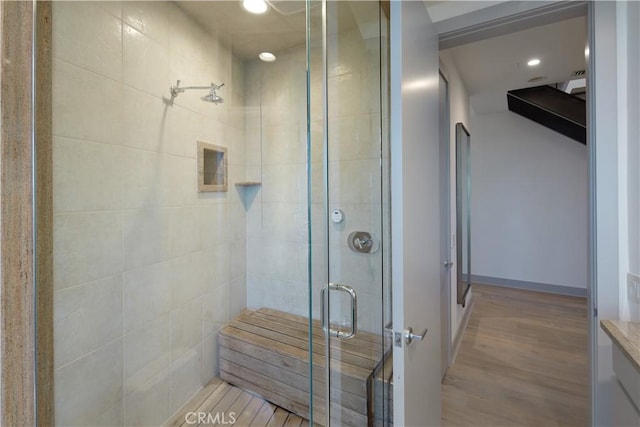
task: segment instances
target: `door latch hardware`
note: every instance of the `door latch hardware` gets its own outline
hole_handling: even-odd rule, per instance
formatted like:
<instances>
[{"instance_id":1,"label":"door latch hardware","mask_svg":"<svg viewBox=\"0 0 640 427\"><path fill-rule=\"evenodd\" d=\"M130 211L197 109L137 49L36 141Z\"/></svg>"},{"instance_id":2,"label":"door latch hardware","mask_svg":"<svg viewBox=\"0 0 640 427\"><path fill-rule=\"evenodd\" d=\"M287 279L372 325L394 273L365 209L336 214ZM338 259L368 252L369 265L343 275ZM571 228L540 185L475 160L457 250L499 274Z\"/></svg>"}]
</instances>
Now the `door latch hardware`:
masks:
<instances>
[{"instance_id":1,"label":"door latch hardware","mask_svg":"<svg viewBox=\"0 0 640 427\"><path fill-rule=\"evenodd\" d=\"M421 333L417 334L413 333L413 331L412 327L410 327L404 331L405 341L407 345L411 344L414 340L417 340L422 341L426 335L429 329L425 328Z\"/></svg>"},{"instance_id":2,"label":"door latch hardware","mask_svg":"<svg viewBox=\"0 0 640 427\"><path fill-rule=\"evenodd\" d=\"M402 333L400 332L394 332L394 346L397 347L402 348Z\"/></svg>"}]
</instances>

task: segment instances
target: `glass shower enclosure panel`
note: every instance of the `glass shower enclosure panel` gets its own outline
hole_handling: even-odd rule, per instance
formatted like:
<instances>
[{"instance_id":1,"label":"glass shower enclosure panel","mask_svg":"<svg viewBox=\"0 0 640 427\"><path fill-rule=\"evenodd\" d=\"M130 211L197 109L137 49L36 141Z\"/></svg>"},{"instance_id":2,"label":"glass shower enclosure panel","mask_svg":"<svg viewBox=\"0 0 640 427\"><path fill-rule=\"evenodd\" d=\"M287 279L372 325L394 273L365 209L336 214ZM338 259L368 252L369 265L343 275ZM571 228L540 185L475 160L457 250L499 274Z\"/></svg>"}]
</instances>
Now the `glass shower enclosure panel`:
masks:
<instances>
[{"instance_id":1,"label":"glass shower enclosure panel","mask_svg":"<svg viewBox=\"0 0 640 427\"><path fill-rule=\"evenodd\" d=\"M266 412L279 404L278 416L308 418L312 402L308 364L315 363L308 332L283 332L282 318L309 325L310 271L317 272L321 282L323 267L309 269L308 106L308 12L323 9L305 2L270 2L266 13L256 14L244 9L240 0L225 1L53 2L52 60L53 64L54 278L55 425L162 425L188 408L199 410L193 399L205 392L224 394L228 407L202 407L228 422L232 411L241 426L268 400L261 417L277 416ZM264 370L255 367L261 360L249 344L268 335L273 348L287 338L289 353L298 355L299 364L271 362L272 378L292 380L287 389L302 405L288 406L264 386ZM243 333L245 347L254 353L240 354L237 338ZM267 62L258 56L265 51L273 53Z\"/></svg>"},{"instance_id":2,"label":"glass shower enclosure panel","mask_svg":"<svg viewBox=\"0 0 640 427\"><path fill-rule=\"evenodd\" d=\"M387 74L387 18L378 1L346 1L342 2L322 2L321 9L312 9L312 18L321 13L321 28L311 24L310 80L311 106L311 190L312 274L312 317L320 318L324 336L321 363L325 368L321 389L314 392L315 421L325 425L382 425L391 422L391 370L390 343L383 333L390 320L389 242L388 137L386 78Z\"/></svg>"},{"instance_id":3,"label":"glass shower enclosure panel","mask_svg":"<svg viewBox=\"0 0 640 427\"><path fill-rule=\"evenodd\" d=\"M391 422L391 359L386 331L390 318L388 96L388 18L378 1L268 1L261 14L244 9L242 1L58 2L52 3L54 313L55 425L157 425L186 422L187 411L205 410L229 421L232 411L238 425L283 418L296 425L379 425Z\"/></svg>"}]
</instances>

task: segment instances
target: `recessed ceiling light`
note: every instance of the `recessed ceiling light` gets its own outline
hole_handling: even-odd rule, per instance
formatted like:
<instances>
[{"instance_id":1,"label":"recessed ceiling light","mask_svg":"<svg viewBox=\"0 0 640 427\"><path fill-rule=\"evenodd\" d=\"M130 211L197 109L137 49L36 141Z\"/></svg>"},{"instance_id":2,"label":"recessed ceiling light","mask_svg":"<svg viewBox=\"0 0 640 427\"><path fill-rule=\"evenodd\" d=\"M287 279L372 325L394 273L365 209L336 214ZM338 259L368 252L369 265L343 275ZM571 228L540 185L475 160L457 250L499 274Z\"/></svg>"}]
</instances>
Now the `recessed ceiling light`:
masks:
<instances>
[{"instance_id":1,"label":"recessed ceiling light","mask_svg":"<svg viewBox=\"0 0 640 427\"><path fill-rule=\"evenodd\" d=\"M530 59L527 63L527 65L531 67L539 65L541 63L540 59L536 58L532 58L534 59Z\"/></svg>"},{"instance_id":2,"label":"recessed ceiling light","mask_svg":"<svg viewBox=\"0 0 640 427\"><path fill-rule=\"evenodd\" d=\"M258 55L260 60L264 61L265 62L273 62L276 60L276 56L270 52L263 52Z\"/></svg>"},{"instance_id":3,"label":"recessed ceiling light","mask_svg":"<svg viewBox=\"0 0 640 427\"><path fill-rule=\"evenodd\" d=\"M260 14L264 13L268 10L268 6L265 0L242 0L242 5L245 10L252 13L256 14Z\"/></svg>"}]
</instances>

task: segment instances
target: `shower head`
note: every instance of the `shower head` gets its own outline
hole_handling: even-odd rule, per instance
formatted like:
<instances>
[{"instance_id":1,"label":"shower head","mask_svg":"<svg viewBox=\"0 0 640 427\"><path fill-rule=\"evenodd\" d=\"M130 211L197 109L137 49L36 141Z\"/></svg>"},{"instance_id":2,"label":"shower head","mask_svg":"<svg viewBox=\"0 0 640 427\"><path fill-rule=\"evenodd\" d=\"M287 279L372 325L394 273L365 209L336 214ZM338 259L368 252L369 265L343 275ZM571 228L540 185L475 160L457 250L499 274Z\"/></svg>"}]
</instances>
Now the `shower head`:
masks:
<instances>
[{"instance_id":1,"label":"shower head","mask_svg":"<svg viewBox=\"0 0 640 427\"><path fill-rule=\"evenodd\" d=\"M216 104L224 103L224 99L213 92L209 94L200 98L202 100L206 102L208 102Z\"/></svg>"},{"instance_id":2,"label":"shower head","mask_svg":"<svg viewBox=\"0 0 640 427\"><path fill-rule=\"evenodd\" d=\"M209 94L204 96L200 98L202 101L209 102L215 104L217 104L224 103L224 99L216 94L216 90L212 87Z\"/></svg>"},{"instance_id":3,"label":"shower head","mask_svg":"<svg viewBox=\"0 0 640 427\"><path fill-rule=\"evenodd\" d=\"M209 86L202 86L180 87L180 80L178 80L175 86L170 86L170 91L172 99L176 98L179 94L184 92L189 89L208 89L211 91L208 95L201 97L201 100L215 104L219 104L224 102L223 98L217 95L216 90L221 88L224 84L217 85L213 83Z\"/></svg>"}]
</instances>

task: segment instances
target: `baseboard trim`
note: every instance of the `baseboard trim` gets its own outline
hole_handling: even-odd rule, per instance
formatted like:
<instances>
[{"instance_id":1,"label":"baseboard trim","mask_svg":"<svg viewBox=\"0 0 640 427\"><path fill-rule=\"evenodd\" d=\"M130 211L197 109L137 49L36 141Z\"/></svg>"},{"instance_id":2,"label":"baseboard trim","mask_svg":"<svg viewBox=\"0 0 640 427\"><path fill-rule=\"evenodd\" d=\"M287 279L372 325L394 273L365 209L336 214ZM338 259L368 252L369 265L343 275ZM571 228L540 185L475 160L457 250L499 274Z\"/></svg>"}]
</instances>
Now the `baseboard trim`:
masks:
<instances>
[{"instance_id":1,"label":"baseboard trim","mask_svg":"<svg viewBox=\"0 0 640 427\"><path fill-rule=\"evenodd\" d=\"M465 311L453 341L451 363L450 361L449 367L453 366L459 350L462 340L464 333L466 330L470 317L472 311L474 306L474 301L472 293L471 299L468 303L469 305Z\"/></svg>"},{"instance_id":2,"label":"baseboard trim","mask_svg":"<svg viewBox=\"0 0 640 427\"><path fill-rule=\"evenodd\" d=\"M471 276L472 283L484 284L512 288L563 295L581 297L587 298L587 289L560 285L555 285L533 282L507 279L483 276L475 275Z\"/></svg>"}]
</instances>

